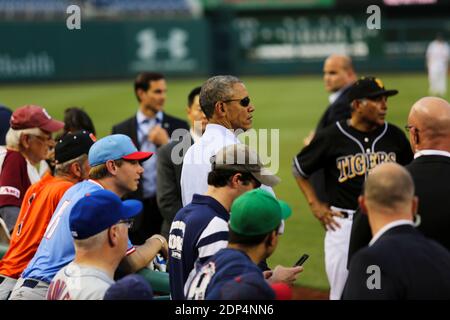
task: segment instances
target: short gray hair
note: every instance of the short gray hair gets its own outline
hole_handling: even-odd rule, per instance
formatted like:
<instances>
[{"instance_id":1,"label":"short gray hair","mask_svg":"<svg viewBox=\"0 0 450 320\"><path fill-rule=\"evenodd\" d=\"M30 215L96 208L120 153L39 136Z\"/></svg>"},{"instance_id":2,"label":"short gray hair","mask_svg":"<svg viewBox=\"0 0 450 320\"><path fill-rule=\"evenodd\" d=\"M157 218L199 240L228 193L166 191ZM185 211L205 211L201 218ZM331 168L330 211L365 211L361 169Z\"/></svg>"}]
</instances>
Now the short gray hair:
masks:
<instances>
[{"instance_id":1,"label":"short gray hair","mask_svg":"<svg viewBox=\"0 0 450 320\"><path fill-rule=\"evenodd\" d=\"M242 81L235 76L227 75L218 75L210 78L202 85L199 98L200 104L202 110L205 114L208 119L211 119L214 113L215 105L218 101L224 101L232 98L233 92L233 86L238 83L242 83Z\"/></svg>"},{"instance_id":2,"label":"short gray hair","mask_svg":"<svg viewBox=\"0 0 450 320\"><path fill-rule=\"evenodd\" d=\"M83 154L73 159L67 161L60 164L56 164L55 169L55 175L70 175L70 168L73 163L77 163L81 166L80 167L82 171L84 168L83 163L88 159L88 155L87 154ZM83 171L82 173L82 177L84 175Z\"/></svg>"}]
</instances>

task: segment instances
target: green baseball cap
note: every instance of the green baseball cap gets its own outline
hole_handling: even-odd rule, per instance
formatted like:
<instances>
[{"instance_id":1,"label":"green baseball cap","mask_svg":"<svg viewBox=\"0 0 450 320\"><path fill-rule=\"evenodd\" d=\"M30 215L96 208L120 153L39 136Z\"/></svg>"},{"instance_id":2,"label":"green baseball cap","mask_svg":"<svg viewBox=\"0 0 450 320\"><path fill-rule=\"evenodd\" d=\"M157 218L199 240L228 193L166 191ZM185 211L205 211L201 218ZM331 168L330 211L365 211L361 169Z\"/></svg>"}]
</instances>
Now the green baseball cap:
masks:
<instances>
[{"instance_id":1,"label":"green baseball cap","mask_svg":"<svg viewBox=\"0 0 450 320\"><path fill-rule=\"evenodd\" d=\"M245 193L236 199L233 203L231 208L230 229L238 234L252 236L266 234L275 229L286 219L291 215L291 209L286 202L276 199L273 195L266 191L259 188Z\"/></svg>"}]
</instances>

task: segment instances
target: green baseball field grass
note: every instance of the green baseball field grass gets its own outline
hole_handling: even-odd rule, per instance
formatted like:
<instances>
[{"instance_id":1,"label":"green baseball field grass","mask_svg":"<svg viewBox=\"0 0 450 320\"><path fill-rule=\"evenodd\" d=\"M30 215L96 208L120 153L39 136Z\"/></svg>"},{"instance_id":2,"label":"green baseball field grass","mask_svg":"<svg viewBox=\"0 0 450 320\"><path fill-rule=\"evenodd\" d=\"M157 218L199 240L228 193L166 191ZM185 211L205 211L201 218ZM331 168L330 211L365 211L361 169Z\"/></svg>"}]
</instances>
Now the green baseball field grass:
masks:
<instances>
[{"instance_id":1,"label":"green baseball field grass","mask_svg":"<svg viewBox=\"0 0 450 320\"><path fill-rule=\"evenodd\" d=\"M280 239L279 247L269 261L271 266L278 264L290 266L305 252L311 256L304 266L305 270L298 280L299 285L323 289L328 288L324 265L323 241L324 232L321 226L311 213L291 174L291 159L302 147L304 138L315 126L320 116L328 104L328 96L324 90L320 76L305 76L303 77L244 77L250 96L256 108L254 115L254 128L280 129L280 166L278 174L282 179L281 184L274 188L278 197L290 203L293 209L293 214L287 224L285 233ZM132 115L137 107L133 91L132 78L128 81L108 82L95 82L33 85L0 85L0 103L13 109L26 104L37 104L46 108L53 117L61 119L65 108L72 106L82 106L90 115L94 121L98 137L102 137L110 133L112 125ZM388 89L398 89L400 94L388 100L388 121L402 127L406 124L407 115L410 107L418 98L427 95L427 79L425 74L388 74L380 76ZM193 87L201 84L206 79L172 79L168 78L168 99L165 109L168 113L185 118L186 96Z\"/></svg>"}]
</instances>

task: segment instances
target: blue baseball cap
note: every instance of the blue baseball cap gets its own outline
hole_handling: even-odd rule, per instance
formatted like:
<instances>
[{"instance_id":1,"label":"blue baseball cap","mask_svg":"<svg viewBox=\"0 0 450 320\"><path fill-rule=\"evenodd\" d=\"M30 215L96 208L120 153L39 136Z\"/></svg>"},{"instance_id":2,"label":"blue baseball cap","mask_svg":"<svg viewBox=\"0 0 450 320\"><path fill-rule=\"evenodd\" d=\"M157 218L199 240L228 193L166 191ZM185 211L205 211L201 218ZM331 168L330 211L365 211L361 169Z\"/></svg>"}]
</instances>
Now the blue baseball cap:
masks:
<instances>
[{"instance_id":1,"label":"blue baseball cap","mask_svg":"<svg viewBox=\"0 0 450 320\"><path fill-rule=\"evenodd\" d=\"M115 283L109 287L104 296L104 300L153 300L153 291L151 286L148 282L143 276L136 274L131 274L122 278Z\"/></svg>"},{"instance_id":2,"label":"blue baseball cap","mask_svg":"<svg viewBox=\"0 0 450 320\"><path fill-rule=\"evenodd\" d=\"M91 167L105 163L109 160L119 160L117 159L134 160L143 161L148 159L154 154L151 152L144 152L138 151L136 147L132 141L128 136L121 134L113 134L115 135L110 135L96 141L91 148L88 155L89 163Z\"/></svg>"},{"instance_id":3,"label":"blue baseball cap","mask_svg":"<svg viewBox=\"0 0 450 320\"><path fill-rule=\"evenodd\" d=\"M119 222L121 220L129 219L135 216L141 212L143 207L142 203L137 200L127 200L123 201L114 193L108 190L100 190L87 194L76 203L70 212L69 223L70 228L73 238L80 240L85 239L97 234Z\"/></svg>"}]
</instances>

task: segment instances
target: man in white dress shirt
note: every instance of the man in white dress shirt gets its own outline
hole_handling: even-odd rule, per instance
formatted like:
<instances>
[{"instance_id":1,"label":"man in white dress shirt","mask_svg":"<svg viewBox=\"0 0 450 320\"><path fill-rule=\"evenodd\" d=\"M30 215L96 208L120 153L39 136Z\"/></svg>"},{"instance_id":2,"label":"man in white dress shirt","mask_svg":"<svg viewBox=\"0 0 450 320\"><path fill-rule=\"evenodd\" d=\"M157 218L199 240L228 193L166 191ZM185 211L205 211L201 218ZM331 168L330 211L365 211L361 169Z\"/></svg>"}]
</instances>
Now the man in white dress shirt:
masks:
<instances>
[{"instance_id":1,"label":"man in white dress shirt","mask_svg":"<svg viewBox=\"0 0 450 320\"><path fill-rule=\"evenodd\" d=\"M228 145L241 143L236 135L252 128L252 119L255 108L250 100L248 92L243 82L234 76L227 75L225 76L215 76L207 80L202 86L200 94L200 105L208 120L205 132L201 138L189 148L184 157L181 178L181 190L183 207L191 202L194 194L204 194L208 189L207 178L208 174L211 170L211 165L210 158L214 155L222 148ZM273 193L272 189L267 187L267 190Z\"/></svg>"}]
</instances>

